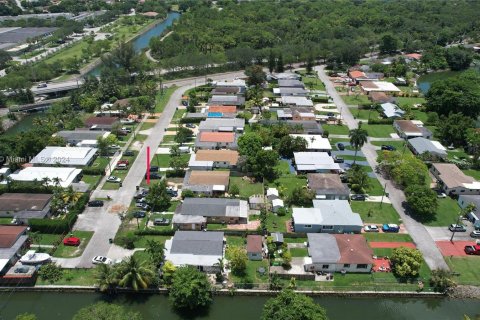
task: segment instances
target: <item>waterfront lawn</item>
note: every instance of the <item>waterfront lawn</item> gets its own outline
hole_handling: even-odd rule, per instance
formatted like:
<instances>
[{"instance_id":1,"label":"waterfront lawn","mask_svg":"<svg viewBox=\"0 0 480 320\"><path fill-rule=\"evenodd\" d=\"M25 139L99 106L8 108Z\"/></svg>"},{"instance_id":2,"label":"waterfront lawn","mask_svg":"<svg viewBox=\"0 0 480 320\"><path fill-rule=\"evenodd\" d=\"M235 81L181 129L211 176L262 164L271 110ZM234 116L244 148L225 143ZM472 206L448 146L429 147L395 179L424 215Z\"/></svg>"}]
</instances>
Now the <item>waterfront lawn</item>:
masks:
<instances>
[{"instance_id":1,"label":"waterfront lawn","mask_svg":"<svg viewBox=\"0 0 480 320\"><path fill-rule=\"evenodd\" d=\"M340 135L347 135L349 134L349 130L347 126L346 125L328 124L323 124L322 127L324 131L328 131L329 134Z\"/></svg>"},{"instance_id":2,"label":"waterfront lawn","mask_svg":"<svg viewBox=\"0 0 480 320\"><path fill-rule=\"evenodd\" d=\"M96 273L95 268L85 269L76 268L74 269L63 269L63 277L59 281L52 283L42 280L39 276L36 282L36 285L58 285L81 286L91 286L95 285L96 281Z\"/></svg>"},{"instance_id":3,"label":"waterfront lawn","mask_svg":"<svg viewBox=\"0 0 480 320\"><path fill-rule=\"evenodd\" d=\"M269 271L268 260L256 261L248 260L246 269L244 275L239 276L232 273L230 273L230 278L234 283L239 284L246 284L246 288L250 285L248 284L252 284L269 283L268 269ZM264 268L265 272L262 276L258 271L260 267Z\"/></svg>"},{"instance_id":4,"label":"waterfront lawn","mask_svg":"<svg viewBox=\"0 0 480 320\"><path fill-rule=\"evenodd\" d=\"M398 214L391 204L385 203L384 202L380 208L380 203L375 202L351 201L351 207L353 212L359 213L363 221L367 223L375 223L379 224L390 223L399 223L400 218Z\"/></svg>"},{"instance_id":5,"label":"waterfront lawn","mask_svg":"<svg viewBox=\"0 0 480 320\"><path fill-rule=\"evenodd\" d=\"M452 271L453 272L459 274L454 277L455 282L459 284L467 284L478 285L480 282L480 256L468 256L466 257L444 257L447 263Z\"/></svg>"},{"instance_id":6,"label":"waterfront lawn","mask_svg":"<svg viewBox=\"0 0 480 320\"><path fill-rule=\"evenodd\" d=\"M424 224L430 226L448 226L455 222L460 212L460 208L456 200L451 199L449 196L445 198L438 198L438 207L435 215L433 219L429 221L425 221Z\"/></svg>"},{"instance_id":7,"label":"waterfront lawn","mask_svg":"<svg viewBox=\"0 0 480 320\"><path fill-rule=\"evenodd\" d=\"M229 181L230 188L232 185L236 185L239 187L240 193L240 197L243 198L247 198L253 195L259 194L262 195L264 194L263 184L261 183L251 183L247 180L245 180L241 177L230 177L230 183Z\"/></svg>"},{"instance_id":8,"label":"waterfront lawn","mask_svg":"<svg viewBox=\"0 0 480 320\"><path fill-rule=\"evenodd\" d=\"M425 98L421 97L397 97L395 98L396 102L400 108L406 105L413 107L414 104L425 104L426 101ZM418 110L413 109L415 115L418 112L422 112ZM415 117L417 118L416 119L423 121L425 121L420 118Z\"/></svg>"},{"instance_id":9,"label":"waterfront lawn","mask_svg":"<svg viewBox=\"0 0 480 320\"><path fill-rule=\"evenodd\" d=\"M349 105L369 104L371 104L371 103L366 95L357 95L353 94L351 95L345 95L341 96L341 97L346 104Z\"/></svg>"},{"instance_id":10,"label":"waterfront lawn","mask_svg":"<svg viewBox=\"0 0 480 320\"><path fill-rule=\"evenodd\" d=\"M77 231L72 232L73 236L80 238L81 241L80 246L76 247L77 246L64 246L62 238L62 243L58 246L56 250L53 254L54 257L61 258L71 258L80 256L90 240L94 232L90 231ZM68 234L65 238L72 236Z\"/></svg>"},{"instance_id":11,"label":"waterfront lawn","mask_svg":"<svg viewBox=\"0 0 480 320\"><path fill-rule=\"evenodd\" d=\"M393 126L391 125L378 125L380 124L372 125L365 124L361 126L364 129L368 132L368 136L373 137L380 137L391 138L390 134L395 132Z\"/></svg>"}]
</instances>

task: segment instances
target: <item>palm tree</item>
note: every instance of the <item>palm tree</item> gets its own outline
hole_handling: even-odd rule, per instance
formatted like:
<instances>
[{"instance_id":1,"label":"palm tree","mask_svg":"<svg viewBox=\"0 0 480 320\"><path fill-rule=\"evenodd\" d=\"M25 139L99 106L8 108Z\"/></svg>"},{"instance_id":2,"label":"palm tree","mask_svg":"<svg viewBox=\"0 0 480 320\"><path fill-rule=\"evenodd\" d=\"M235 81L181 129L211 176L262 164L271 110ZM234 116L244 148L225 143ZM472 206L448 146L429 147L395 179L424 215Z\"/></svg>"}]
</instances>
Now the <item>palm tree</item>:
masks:
<instances>
[{"instance_id":1,"label":"palm tree","mask_svg":"<svg viewBox=\"0 0 480 320\"><path fill-rule=\"evenodd\" d=\"M153 281L155 276L155 272L150 268L145 266L145 262L140 263L134 256L131 256L126 262L121 265L119 270L120 278L119 285L123 287L132 287L136 292L139 288L146 289Z\"/></svg>"},{"instance_id":2,"label":"palm tree","mask_svg":"<svg viewBox=\"0 0 480 320\"><path fill-rule=\"evenodd\" d=\"M96 280L98 284L100 292L106 292L110 294L115 292L119 281L117 277L117 273L115 269L109 265L103 264L99 264L96 269Z\"/></svg>"},{"instance_id":3,"label":"palm tree","mask_svg":"<svg viewBox=\"0 0 480 320\"><path fill-rule=\"evenodd\" d=\"M350 130L349 134L350 140L350 145L355 149L354 162L353 164L355 165L357 153L358 151L367 141L368 134L366 130L362 129L361 128L361 122L360 122L357 129L354 129Z\"/></svg>"}]
</instances>

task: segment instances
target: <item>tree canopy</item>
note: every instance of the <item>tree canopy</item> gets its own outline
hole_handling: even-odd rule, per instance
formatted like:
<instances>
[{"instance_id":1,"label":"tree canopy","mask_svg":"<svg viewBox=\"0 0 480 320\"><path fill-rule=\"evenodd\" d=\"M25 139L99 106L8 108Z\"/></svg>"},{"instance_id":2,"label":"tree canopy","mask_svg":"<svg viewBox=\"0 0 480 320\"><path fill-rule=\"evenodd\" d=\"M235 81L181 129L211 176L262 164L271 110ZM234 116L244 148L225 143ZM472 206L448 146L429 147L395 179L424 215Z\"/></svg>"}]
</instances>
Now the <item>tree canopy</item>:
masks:
<instances>
[{"instance_id":1,"label":"tree canopy","mask_svg":"<svg viewBox=\"0 0 480 320\"><path fill-rule=\"evenodd\" d=\"M395 275L406 278L410 277L414 277L418 276L421 266L423 262L423 254L417 249L415 249L404 247L393 248L392 254L390 258L393 268Z\"/></svg>"},{"instance_id":2,"label":"tree canopy","mask_svg":"<svg viewBox=\"0 0 480 320\"><path fill-rule=\"evenodd\" d=\"M193 267L188 266L177 268L173 276L173 279L169 294L169 298L175 309L193 310L207 307L212 303L212 299L210 289L210 284L205 273L203 273Z\"/></svg>"},{"instance_id":3,"label":"tree canopy","mask_svg":"<svg viewBox=\"0 0 480 320\"><path fill-rule=\"evenodd\" d=\"M313 299L302 294L289 290L284 290L278 294L278 296L270 299L265 303L261 319L264 320L269 320L273 319L278 320L326 320L328 319L324 308L314 302Z\"/></svg>"}]
</instances>

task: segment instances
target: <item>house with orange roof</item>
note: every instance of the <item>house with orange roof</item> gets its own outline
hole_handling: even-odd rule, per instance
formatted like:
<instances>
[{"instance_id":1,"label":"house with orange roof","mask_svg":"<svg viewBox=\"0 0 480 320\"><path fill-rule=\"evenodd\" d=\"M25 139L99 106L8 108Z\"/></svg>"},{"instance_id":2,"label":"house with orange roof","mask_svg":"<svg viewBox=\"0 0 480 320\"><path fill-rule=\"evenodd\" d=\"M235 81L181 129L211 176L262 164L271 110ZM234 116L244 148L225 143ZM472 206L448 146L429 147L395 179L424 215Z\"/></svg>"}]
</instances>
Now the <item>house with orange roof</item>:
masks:
<instances>
[{"instance_id":1,"label":"house with orange roof","mask_svg":"<svg viewBox=\"0 0 480 320\"><path fill-rule=\"evenodd\" d=\"M195 144L195 148L198 150L213 149L225 149L236 150L238 146L237 145L237 134L234 132L222 132L214 131L216 132L201 131L197 136Z\"/></svg>"}]
</instances>

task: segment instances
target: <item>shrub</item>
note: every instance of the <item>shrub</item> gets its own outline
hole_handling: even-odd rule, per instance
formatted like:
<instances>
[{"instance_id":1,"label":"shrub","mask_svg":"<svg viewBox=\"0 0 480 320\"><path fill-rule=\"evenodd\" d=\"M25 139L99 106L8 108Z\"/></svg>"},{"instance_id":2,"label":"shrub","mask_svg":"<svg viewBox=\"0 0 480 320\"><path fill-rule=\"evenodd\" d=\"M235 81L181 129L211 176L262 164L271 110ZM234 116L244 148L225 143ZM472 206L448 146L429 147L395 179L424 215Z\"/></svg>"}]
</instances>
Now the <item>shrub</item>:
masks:
<instances>
[{"instance_id":1,"label":"shrub","mask_svg":"<svg viewBox=\"0 0 480 320\"><path fill-rule=\"evenodd\" d=\"M82 170L82 173L85 175L99 175L104 176L105 174L105 168L100 168L96 167L96 168L87 167Z\"/></svg>"},{"instance_id":2,"label":"shrub","mask_svg":"<svg viewBox=\"0 0 480 320\"><path fill-rule=\"evenodd\" d=\"M126 235L118 237L117 241L117 244L127 249L131 249L130 250L135 248L135 246L134 242L138 240L138 235L131 233L127 233Z\"/></svg>"},{"instance_id":3,"label":"shrub","mask_svg":"<svg viewBox=\"0 0 480 320\"><path fill-rule=\"evenodd\" d=\"M372 125L379 124L393 124L394 120L392 119L369 119L368 122L368 124Z\"/></svg>"}]
</instances>

